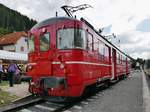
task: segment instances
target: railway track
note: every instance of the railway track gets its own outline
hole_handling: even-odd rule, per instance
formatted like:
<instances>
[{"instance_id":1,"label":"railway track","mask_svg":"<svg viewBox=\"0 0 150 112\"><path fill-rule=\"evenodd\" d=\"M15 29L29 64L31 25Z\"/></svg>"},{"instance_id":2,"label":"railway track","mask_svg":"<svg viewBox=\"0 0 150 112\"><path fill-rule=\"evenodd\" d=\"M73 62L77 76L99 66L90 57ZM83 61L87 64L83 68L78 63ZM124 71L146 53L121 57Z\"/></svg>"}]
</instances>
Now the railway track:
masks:
<instances>
[{"instance_id":1,"label":"railway track","mask_svg":"<svg viewBox=\"0 0 150 112\"><path fill-rule=\"evenodd\" d=\"M42 98L33 96L28 96L28 97L21 99L8 105L1 108L0 107L0 112L16 112L16 111L21 109L27 107L40 103L44 102Z\"/></svg>"},{"instance_id":2,"label":"railway track","mask_svg":"<svg viewBox=\"0 0 150 112\"><path fill-rule=\"evenodd\" d=\"M30 97L22 99L19 101L17 101L17 102L10 105L6 106L2 108L0 108L0 112L59 112L61 111L68 112L67 110L71 108L77 109L77 110L82 108L81 105L87 105L91 100L92 102L95 98L99 98L98 97L94 95L94 96L89 97L89 95L86 99L85 96L83 99L79 99L71 103L55 103L46 101L39 97Z\"/></svg>"},{"instance_id":3,"label":"railway track","mask_svg":"<svg viewBox=\"0 0 150 112\"><path fill-rule=\"evenodd\" d=\"M32 96L28 96L28 97L21 99L9 105L5 106L1 108L0 107L0 112L59 112L64 110L72 106L73 104L74 103L69 104L67 103L65 104L61 103L57 103L49 102L44 100L40 97Z\"/></svg>"},{"instance_id":4,"label":"railway track","mask_svg":"<svg viewBox=\"0 0 150 112\"><path fill-rule=\"evenodd\" d=\"M72 112L72 110L78 112L81 110L84 105L88 105L89 103L90 102L91 102L97 99L103 95L104 95L103 92L106 89L108 89L108 87L104 87L106 86L99 88L97 91L87 96L85 96L82 98L75 101L71 103L55 103L46 101L39 97L32 96L28 96L28 97L15 102L15 103L12 104L4 107L2 108L0 108L0 112L61 112L59 111L68 112ZM112 85L114 85L113 83Z\"/></svg>"}]
</instances>

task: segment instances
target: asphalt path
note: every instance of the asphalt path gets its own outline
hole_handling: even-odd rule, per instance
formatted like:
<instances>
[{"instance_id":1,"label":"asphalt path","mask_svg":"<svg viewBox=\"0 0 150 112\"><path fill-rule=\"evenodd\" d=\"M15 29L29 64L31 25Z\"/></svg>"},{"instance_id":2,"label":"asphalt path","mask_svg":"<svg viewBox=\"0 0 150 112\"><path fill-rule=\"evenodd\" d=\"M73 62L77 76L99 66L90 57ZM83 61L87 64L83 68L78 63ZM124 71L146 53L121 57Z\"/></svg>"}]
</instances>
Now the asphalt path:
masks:
<instances>
[{"instance_id":1,"label":"asphalt path","mask_svg":"<svg viewBox=\"0 0 150 112\"><path fill-rule=\"evenodd\" d=\"M98 93L95 98L93 96L93 100L91 97L91 101L87 101L87 104L81 105L77 105L65 112L144 112L145 108L143 105L143 87L142 72L139 70L137 71L132 72L128 78L119 82L118 83L103 91ZM82 102L81 104L83 104Z\"/></svg>"}]
</instances>

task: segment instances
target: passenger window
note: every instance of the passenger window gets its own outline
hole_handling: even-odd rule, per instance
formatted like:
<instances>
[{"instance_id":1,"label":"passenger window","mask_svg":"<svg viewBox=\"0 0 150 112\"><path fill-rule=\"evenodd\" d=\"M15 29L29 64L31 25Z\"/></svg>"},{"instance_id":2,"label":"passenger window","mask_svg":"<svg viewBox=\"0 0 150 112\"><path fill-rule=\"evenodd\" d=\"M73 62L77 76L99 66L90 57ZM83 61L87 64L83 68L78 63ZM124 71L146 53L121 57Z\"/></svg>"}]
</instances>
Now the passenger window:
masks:
<instances>
[{"instance_id":1,"label":"passenger window","mask_svg":"<svg viewBox=\"0 0 150 112\"><path fill-rule=\"evenodd\" d=\"M48 51L50 47L50 37L49 33L44 33L46 34L41 34L39 38L40 42L40 51Z\"/></svg>"},{"instance_id":2,"label":"passenger window","mask_svg":"<svg viewBox=\"0 0 150 112\"><path fill-rule=\"evenodd\" d=\"M122 64L122 55L120 55L120 64Z\"/></svg>"},{"instance_id":3,"label":"passenger window","mask_svg":"<svg viewBox=\"0 0 150 112\"><path fill-rule=\"evenodd\" d=\"M103 44L100 40L99 42L99 51L100 59L103 60L104 60L105 50L104 42Z\"/></svg>"},{"instance_id":4,"label":"passenger window","mask_svg":"<svg viewBox=\"0 0 150 112\"><path fill-rule=\"evenodd\" d=\"M119 64L120 57L118 52L117 54L117 59L116 57L117 61L117 64Z\"/></svg>"},{"instance_id":5,"label":"passenger window","mask_svg":"<svg viewBox=\"0 0 150 112\"><path fill-rule=\"evenodd\" d=\"M94 51L98 51L99 47L99 45L98 47L99 42L97 38L94 38Z\"/></svg>"},{"instance_id":6,"label":"passenger window","mask_svg":"<svg viewBox=\"0 0 150 112\"><path fill-rule=\"evenodd\" d=\"M93 38L92 34L88 33L88 34L87 38L88 36L87 41L87 49L92 51L93 49Z\"/></svg>"},{"instance_id":7,"label":"passenger window","mask_svg":"<svg viewBox=\"0 0 150 112\"><path fill-rule=\"evenodd\" d=\"M105 57L106 61L109 61L109 48L106 44L105 46Z\"/></svg>"}]
</instances>

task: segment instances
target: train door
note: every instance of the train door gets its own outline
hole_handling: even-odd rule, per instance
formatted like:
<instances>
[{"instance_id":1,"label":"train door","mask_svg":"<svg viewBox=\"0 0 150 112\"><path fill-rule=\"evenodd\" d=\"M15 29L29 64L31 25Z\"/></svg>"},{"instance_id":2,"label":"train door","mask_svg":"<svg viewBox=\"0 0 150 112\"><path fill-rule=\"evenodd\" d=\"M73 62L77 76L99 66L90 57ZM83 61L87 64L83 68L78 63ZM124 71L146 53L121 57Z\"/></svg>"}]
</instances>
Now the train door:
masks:
<instances>
[{"instance_id":1,"label":"train door","mask_svg":"<svg viewBox=\"0 0 150 112\"><path fill-rule=\"evenodd\" d=\"M87 48L86 48L88 52L87 53L87 60L90 62L94 61L93 60L94 55L93 52L94 48L93 50L94 46L93 48L93 37L92 33L88 32L87 33ZM88 70L86 72L88 73L85 73L89 75L86 75L87 80L90 79L94 78L95 76L93 75L95 75L94 71L92 67L94 66L90 65L89 64L88 68L84 68Z\"/></svg>"},{"instance_id":2,"label":"train door","mask_svg":"<svg viewBox=\"0 0 150 112\"><path fill-rule=\"evenodd\" d=\"M115 79L116 69L116 50L112 48L112 76L111 80Z\"/></svg>"},{"instance_id":3,"label":"train door","mask_svg":"<svg viewBox=\"0 0 150 112\"><path fill-rule=\"evenodd\" d=\"M51 33L50 28L43 28L39 29L38 33L39 31L38 36L38 46L37 44L38 48L38 57L37 57L41 62L41 59L47 60L49 55L49 51L51 48L51 43L50 45L51 39L50 40L51 36Z\"/></svg>"},{"instance_id":4,"label":"train door","mask_svg":"<svg viewBox=\"0 0 150 112\"><path fill-rule=\"evenodd\" d=\"M128 59L127 57L126 59L126 75L128 75L129 71L128 72L129 69L128 64L129 66Z\"/></svg>"},{"instance_id":5,"label":"train door","mask_svg":"<svg viewBox=\"0 0 150 112\"><path fill-rule=\"evenodd\" d=\"M53 33L52 31L52 27L45 27L40 29L39 28L38 35L38 54L37 58L38 62L36 63L39 65L37 65L39 68L37 72L41 73L39 74L41 75L45 74L45 76L52 74L52 64L50 64L50 56L52 56L52 49L51 51L52 47L51 45L52 41L52 37L51 39Z\"/></svg>"}]
</instances>

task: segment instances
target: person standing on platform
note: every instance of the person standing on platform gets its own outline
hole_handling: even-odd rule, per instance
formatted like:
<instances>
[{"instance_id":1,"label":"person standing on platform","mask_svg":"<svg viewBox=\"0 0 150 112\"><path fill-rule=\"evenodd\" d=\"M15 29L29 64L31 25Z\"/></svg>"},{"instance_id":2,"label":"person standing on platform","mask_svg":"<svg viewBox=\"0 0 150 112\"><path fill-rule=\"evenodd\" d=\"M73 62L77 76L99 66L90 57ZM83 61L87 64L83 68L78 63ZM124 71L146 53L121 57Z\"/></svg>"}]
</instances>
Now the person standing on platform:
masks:
<instances>
[{"instance_id":1,"label":"person standing on platform","mask_svg":"<svg viewBox=\"0 0 150 112\"><path fill-rule=\"evenodd\" d=\"M13 87L14 80L13 82L14 79L14 76L16 72L17 68L18 69L16 64L12 61L11 62L8 67L7 72L8 70L8 78L10 87Z\"/></svg>"},{"instance_id":2,"label":"person standing on platform","mask_svg":"<svg viewBox=\"0 0 150 112\"><path fill-rule=\"evenodd\" d=\"M2 61L1 59L0 62L0 84L2 80L3 69L2 62Z\"/></svg>"},{"instance_id":3,"label":"person standing on platform","mask_svg":"<svg viewBox=\"0 0 150 112\"><path fill-rule=\"evenodd\" d=\"M15 79L14 77L15 82L14 80L15 84L20 84L21 83L20 70L18 65L15 73Z\"/></svg>"}]
</instances>

